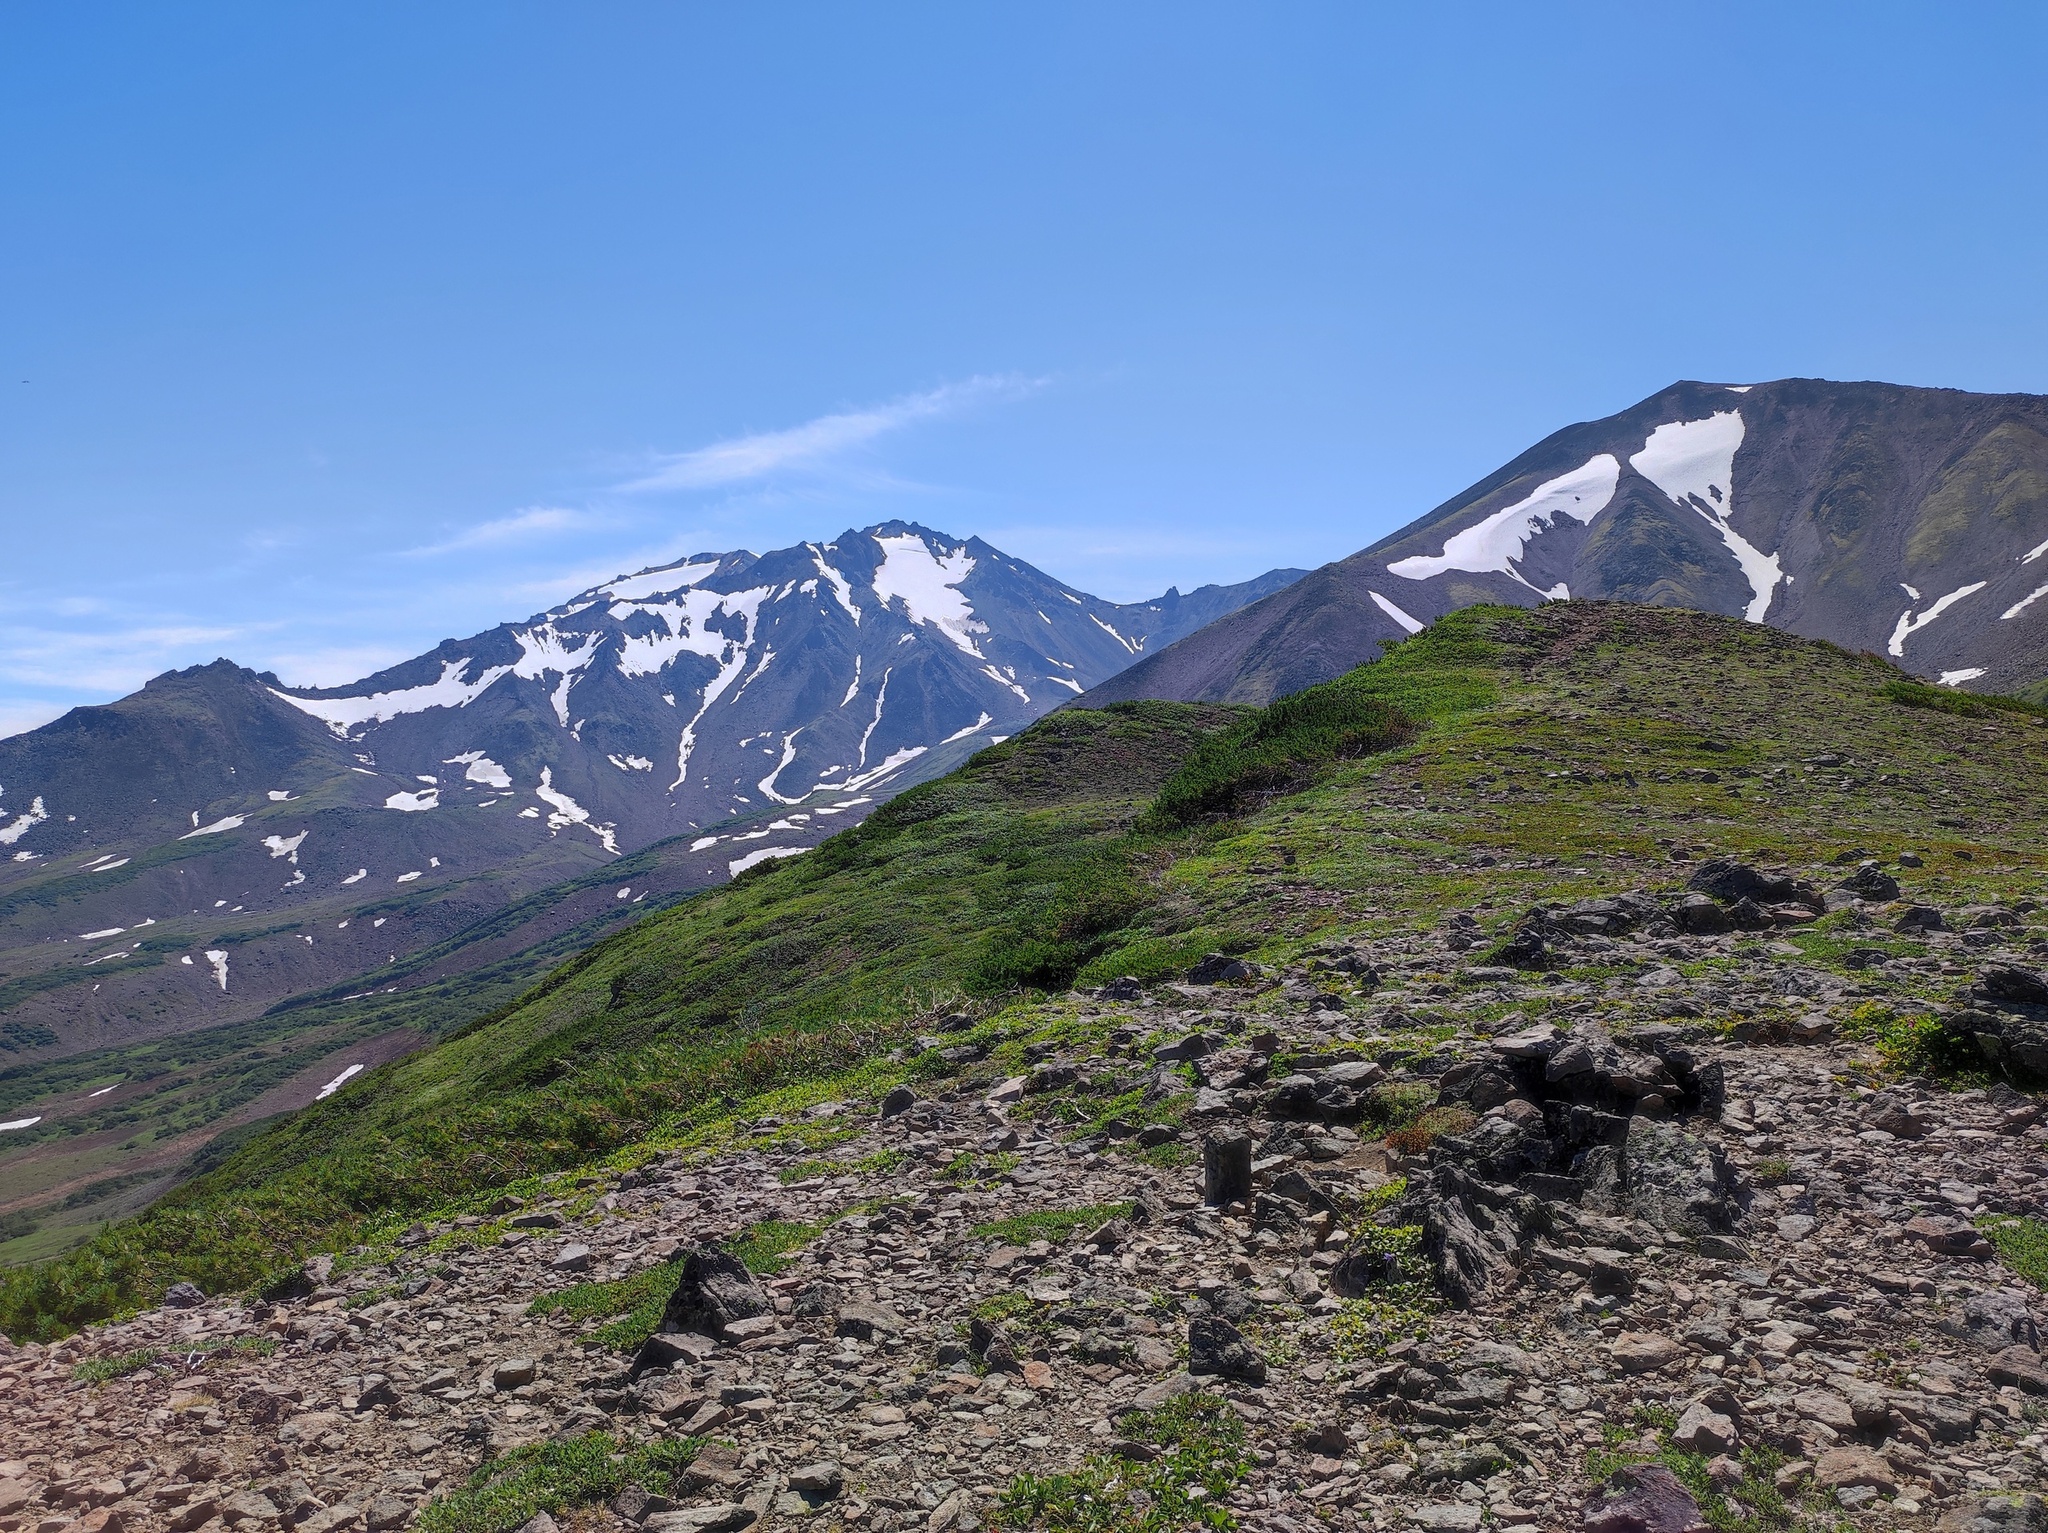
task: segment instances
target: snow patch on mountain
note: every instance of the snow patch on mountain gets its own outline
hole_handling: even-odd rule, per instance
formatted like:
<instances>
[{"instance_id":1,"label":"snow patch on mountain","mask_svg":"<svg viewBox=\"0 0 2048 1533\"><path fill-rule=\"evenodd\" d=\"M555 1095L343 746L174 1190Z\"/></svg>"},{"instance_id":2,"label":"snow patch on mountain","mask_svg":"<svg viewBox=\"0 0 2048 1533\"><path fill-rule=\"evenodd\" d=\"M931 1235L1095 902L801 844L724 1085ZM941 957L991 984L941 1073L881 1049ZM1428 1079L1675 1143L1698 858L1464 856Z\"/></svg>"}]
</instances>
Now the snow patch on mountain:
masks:
<instances>
[{"instance_id":1,"label":"snow patch on mountain","mask_svg":"<svg viewBox=\"0 0 2048 1533\"><path fill-rule=\"evenodd\" d=\"M853 777L838 785L838 790L850 792L873 785L895 774L899 769L927 752L927 747L919 745L901 749L892 753L883 763L863 774Z\"/></svg>"},{"instance_id":2,"label":"snow patch on mountain","mask_svg":"<svg viewBox=\"0 0 2048 1533\"><path fill-rule=\"evenodd\" d=\"M1955 590L1938 599L1923 612L1916 616L1910 608L1900 616L1888 641L1888 652L1895 657L1903 657L1905 642L1910 636L1931 624L1957 602L1985 588L1988 582L1978 581Z\"/></svg>"},{"instance_id":3,"label":"snow patch on mountain","mask_svg":"<svg viewBox=\"0 0 2048 1533\"><path fill-rule=\"evenodd\" d=\"M441 764L465 766L465 780L500 789L509 789L513 786L511 778L505 769L480 750L472 750L444 760Z\"/></svg>"},{"instance_id":4,"label":"snow patch on mountain","mask_svg":"<svg viewBox=\"0 0 2048 1533\"><path fill-rule=\"evenodd\" d=\"M1532 538L1564 517L1588 524L1611 502L1619 481L1620 465L1612 454L1599 454L1577 469L1543 483L1518 502L1497 511L1446 539L1441 555L1416 555L1389 563L1388 573L1414 581L1426 580L1454 570L1470 573L1500 572L1533 590L1538 590L1515 566ZM1569 594L1562 591L1537 592L1547 596Z\"/></svg>"},{"instance_id":5,"label":"snow patch on mountain","mask_svg":"<svg viewBox=\"0 0 2048 1533\"><path fill-rule=\"evenodd\" d=\"M302 711L322 720L339 737L346 738L352 728L438 707L465 706L514 669L510 666L487 667L472 681L464 681L463 674L473 662L466 657L443 661L443 673L436 681L416 687L355 697L305 698L271 687L272 694Z\"/></svg>"},{"instance_id":6,"label":"snow patch on mountain","mask_svg":"<svg viewBox=\"0 0 2048 1533\"><path fill-rule=\"evenodd\" d=\"M619 601L643 601L653 596L685 589L696 585L716 571L719 562L715 559L707 562L692 562L618 579L596 589Z\"/></svg>"},{"instance_id":7,"label":"snow patch on mountain","mask_svg":"<svg viewBox=\"0 0 2048 1533\"><path fill-rule=\"evenodd\" d=\"M806 849L795 847L771 847L759 849L732 860L728 864L729 875L734 876L765 861L801 855Z\"/></svg>"},{"instance_id":8,"label":"snow patch on mountain","mask_svg":"<svg viewBox=\"0 0 2048 1533\"><path fill-rule=\"evenodd\" d=\"M1987 673L1984 667L1971 667L1945 671L1940 674L1939 680L1941 685L1955 687L1967 681L1976 679Z\"/></svg>"},{"instance_id":9,"label":"snow patch on mountain","mask_svg":"<svg viewBox=\"0 0 2048 1533\"><path fill-rule=\"evenodd\" d=\"M350 1080L365 1069L365 1064L355 1063L347 1066L337 1075L322 1087L314 1100L324 1100L332 1096Z\"/></svg>"},{"instance_id":10,"label":"snow patch on mountain","mask_svg":"<svg viewBox=\"0 0 2048 1533\"><path fill-rule=\"evenodd\" d=\"M832 587L838 600L856 625L860 624L861 610L852 599L852 587L850 581L838 570L825 560L823 550L814 545L806 544L814 563L820 574Z\"/></svg>"},{"instance_id":11,"label":"snow patch on mountain","mask_svg":"<svg viewBox=\"0 0 2048 1533\"><path fill-rule=\"evenodd\" d=\"M2001 620L2009 620L2018 616L2043 596L2048 594L2048 584L2044 584L2001 613ZM4 839L4 833L0 833L0 839Z\"/></svg>"},{"instance_id":12,"label":"snow patch on mountain","mask_svg":"<svg viewBox=\"0 0 2048 1533\"><path fill-rule=\"evenodd\" d=\"M190 839L201 836L226 832L239 827L246 822L246 815L235 814L226 816L207 825L199 826L183 835L178 839Z\"/></svg>"},{"instance_id":13,"label":"snow patch on mountain","mask_svg":"<svg viewBox=\"0 0 2048 1533\"><path fill-rule=\"evenodd\" d=\"M393 793L384 800L383 808L404 812L423 812L439 808L439 788L427 788L416 792L404 791Z\"/></svg>"},{"instance_id":14,"label":"snow patch on mountain","mask_svg":"<svg viewBox=\"0 0 2048 1533\"><path fill-rule=\"evenodd\" d=\"M0 845L12 845L36 825L49 819L43 797L37 796L32 799L30 807L8 823L0 826Z\"/></svg>"},{"instance_id":15,"label":"snow patch on mountain","mask_svg":"<svg viewBox=\"0 0 2048 1533\"><path fill-rule=\"evenodd\" d=\"M983 710L975 722L946 737L941 743L949 744L975 734L992 722L992 716Z\"/></svg>"},{"instance_id":16,"label":"snow patch on mountain","mask_svg":"<svg viewBox=\"0 0 2048 1533\"><path fill-rule=\"evenodd\" d=\"M957 588L975 568L975 559L962 548L944 557L935 556L923 537L914 532L874 538L885 557L873 576L872 587L885 606L892 598L900 600L911 622L936 626L960 651L977 659L986 659L971 635L990 631L987 624L978 620L969 601Z\"/></svg>"},{"instance_id":17,"label":"snow patch on mountain","mask_svg":"<svg viewBox=\"0 0 2048 1533\"><path fill-rule=\"evenodd\" d=\"M229 955L225 950L209 949L203 953L222 992L228 991L228 977Z\"/></svg>"},{"instance_id":18,"label":"snow patch on mountain","mask_svg":"<svg viewBox=\"0 0 2048 1533\"><path fill-rule=\"evenodd\" d=\"M1733 461L1746 433L1740 413L1726 410L1699 421L1666 423L1653 429L1643 449L1630 457L1630 466L1658 487L1675 504L1693 509L1707 519L1737 560L1753 593L1744 614L1747 621L1762 623L1784 578L1779 553L1766 554L1735 531L1729 519L1732 508Z\"/></svg>"},{"instance_id":19,"label":"snow patch on mountain","mask_svg":"<svg viewBox=\"0 0 2048 1533\"><path fill-rule=\"evenodd\" d=\"M1368 589L1367 594L1378 607L1411 635L1420 631L1425 625L1410 615L1381 593Z\"/></svg>"},{"instance_id":20,"label":"snow patch on mountain","mask_svg":"<svg viewBox=\"0 0 2048 1533\"><path fill-rule=\"evenodd\" d=\"M618 855L614 825L593 823L588 812L569 795L552 786L552 767L543 767L540 784L534 792L553 808L547 820L550 829L558 831L578 823L590 830L612 854Z\"/></svg>"},{"instance_id":21,"label":"snow patch on mountain","mask_svg":"<svg viewBox=\"0 0 2048 1533\"><path fill-rule=\"evenodd\" d=\"M272 859L287 858L295 867L298 863L298 850L308 837L310 831L302 830L296 835L289 837L278 835L270 835L265 837L262 844L268 849Z\"/></svg>"},{"instance_id":22,"label":"snow patch on mountain","mask_svg":"<svg viewBox=\"0 0 2048 1533\"><path fill-rule=\"evenodd\" d=\"M796 751L795 741L803 731L801 727L785 737L779 762L774 769L757 784L758 790L774 801L787 804L801 803L804 794L799 794L794 797L786 796L777 789L775 785L782 772L795 761Z\"/></svg>"}]
</instances>

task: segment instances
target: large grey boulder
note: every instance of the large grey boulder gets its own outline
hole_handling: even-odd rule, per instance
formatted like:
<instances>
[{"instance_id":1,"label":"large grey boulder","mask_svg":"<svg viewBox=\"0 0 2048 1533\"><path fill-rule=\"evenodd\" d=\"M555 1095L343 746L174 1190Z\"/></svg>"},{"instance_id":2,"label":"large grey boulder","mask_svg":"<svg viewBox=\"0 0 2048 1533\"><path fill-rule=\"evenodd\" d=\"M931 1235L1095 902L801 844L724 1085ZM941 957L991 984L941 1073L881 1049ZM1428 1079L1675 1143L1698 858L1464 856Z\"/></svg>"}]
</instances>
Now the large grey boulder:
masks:
<instances>
[{"instance_id":1,"label":"large grey boulder","mask_svg":"<svg viewBox=\"0 0 2048 1533\"><path fill-rule=\"evenodd\" d=\"M1731 1232L1739 1209L1735 1176L1720 1149L1669 1121L1638 1116L1631 1119L1621 1148L1619 1198L1623 1211L1658 1228L1693 1237Z\"/></svg>"}]
</instances>

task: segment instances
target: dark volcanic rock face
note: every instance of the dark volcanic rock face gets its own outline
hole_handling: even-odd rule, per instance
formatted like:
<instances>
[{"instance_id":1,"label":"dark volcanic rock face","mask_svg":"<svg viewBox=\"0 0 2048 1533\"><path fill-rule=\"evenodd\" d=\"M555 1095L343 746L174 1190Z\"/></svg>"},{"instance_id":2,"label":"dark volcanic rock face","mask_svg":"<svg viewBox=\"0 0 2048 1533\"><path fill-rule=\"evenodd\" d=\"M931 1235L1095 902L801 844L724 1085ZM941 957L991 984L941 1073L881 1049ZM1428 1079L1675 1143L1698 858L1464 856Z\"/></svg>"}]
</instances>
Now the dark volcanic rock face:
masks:
<instances>
[{"instance_id":1,"label":"dark volcanic rock face","mask_svg":"<svg viewBox=\"0 0 2048 1533\"><path fill-rule=\"evenodd\" d=\"M1925 679L1999 691L2048 677L2048 398L1795 379L1740 387L1682 382L1613 417L1564 429L1411 525L1129 668L1091 694L1090 702L1142 697L1263 703L1376 658L1378 646L1459 607L1487 601L1529 605L1551 598L1617 599L1732 614L1889 657Z\"/></svg>"}]
</instances>

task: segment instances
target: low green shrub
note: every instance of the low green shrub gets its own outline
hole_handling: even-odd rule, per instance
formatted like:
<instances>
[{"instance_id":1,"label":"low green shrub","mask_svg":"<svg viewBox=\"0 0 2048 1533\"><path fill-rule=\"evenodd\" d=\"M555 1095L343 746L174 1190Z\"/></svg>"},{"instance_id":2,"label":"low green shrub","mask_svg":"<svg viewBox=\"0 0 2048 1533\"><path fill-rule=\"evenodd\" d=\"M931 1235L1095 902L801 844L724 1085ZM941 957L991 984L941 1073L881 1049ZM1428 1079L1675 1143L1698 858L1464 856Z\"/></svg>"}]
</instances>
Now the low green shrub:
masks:
<instances>
[{"instance_id":1,"label":"low green shrub","mask_svg":"<svg viewBox=\"0 0 2048 1533\"><path fill-rule=\"evenodd\" d=\"M542 1511L552 1515L607 1500L630 1483L660 1495L673 1492L677 1476L695 1458L700 1439L670 1439L623 1447L606 1433L592 1432L513 1450L487 1461L460 1489L429 1502L416 1523L420 1533L509 1533Z\"/></svg>"},{"instance_id":2,"label":"low green shrub","mask_svg":"<svg viewBox=\"0 0 2048 1533\"><path fill-rule=\"evenodd\" d=\"M1071 1209L1038 1211L978 1225L972 1232L976 1237L996 1239L1010 1245L1026 1245L1039 1239L1058 1244L1083 1230L1093 1228L1111 1219L1129 1216L1133 1207L1128 1201Z\"/></svg>"},{"instance_id":3,"label":"low green shrub","mask_svg":"<svg viewBox=\"0 0 2048 1533\"><path fill-rule=\"evenodd\" d=\"M1078 1469L1064 1473L1018 1475L1000 1494L991 1526L999 1530L1041 1530L1045 1533L1176 1533L1187 1528L1226 1533L1238 1524L1224 1501L1243 1480L1251 1465L1242 1424L1225 1400L1213 1395L1195 1392L1149 1412L1136 1412L1119 1419L1120 1435L1156 1451L1151 1459L1110 1453L1089 1454Z\"/></svg>"}]
</instances>

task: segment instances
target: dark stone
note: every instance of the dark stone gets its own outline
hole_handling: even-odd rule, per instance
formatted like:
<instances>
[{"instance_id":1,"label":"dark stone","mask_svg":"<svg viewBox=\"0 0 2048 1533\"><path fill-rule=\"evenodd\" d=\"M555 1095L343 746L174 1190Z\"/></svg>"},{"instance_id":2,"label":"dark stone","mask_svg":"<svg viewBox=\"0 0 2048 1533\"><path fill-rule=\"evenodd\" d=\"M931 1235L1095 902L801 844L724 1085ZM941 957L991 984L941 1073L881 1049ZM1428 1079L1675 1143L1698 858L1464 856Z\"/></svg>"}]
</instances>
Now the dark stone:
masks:
<instances>
[{"instance_id":1,"label":"dark stone","mask_svg":"<svg viewBox=\"0 0 2048 1533\"><path fill-rule=\"evenodd\" d=\"M917 1104L918 1098L908 1085L898 1085L890 1090L884 1097L880 1105L879 1116L883 1119L888 1119L902 1114Z\"/></svg>"},{"instance_id":2,"label":"dark stone","mask_svg":"<svg viewBox=\"0 0 2048 1533\"><path fill-rule=\"evenodd\" d=\"M1810 884L1783 874L1766 874L1753 867L1724 859L1714 859L1704 864L1688 879L1688 889L1730 904L1746 899L1758 905L1797 903L1819 911L1823 902L1817 890Z\"/></svg>"},{"instance_id":3,"label":"dark stone","mask_svg":"<svg viewBox=\"0 0 2048 1533\"><path fill-rule=\"evenodd\" d=\"M843 1293L839 1285L828 1280L819 1279L808 1284L796 1294L793 1300L792 1313L798 1318L819 1318L836 1313L843 1300Z\"/></svg>"},{"instance_id":4,"label":"dark stone","mask_svg":"<svg viewBox=\"0 0 2048 1533\"><path fill-rule=\"evenodd\" d=\"M1019 1360L1012 1343L1002 1328L976 1316L969 1321L968 1351L994 1372L1014 1372L1020 1368Z\"/></svg>"},{"instance_id":5,"label":"dark stone","mask_svg":"<svg viewBox=\"0 0 2048 1533\"><path fill-rule=\"evenodd\" d=\"M657 1333L692 1333L718 1338L734 1321L772 1314L772 1302L739 1259L721 1248L699 1244L689 1249L683 1260L681 1274L666 1303ZM636 1373L653 1364L637 1358L633 1369Z\"/></svg>"},{"instance_id":6,"label":"dark stone","mask_svg":"<svg viewBox=\"0 0 2048 1533\"><path fill-rule=\"evenodd\" d=\"M1660 1229L1695 1237L1732 1232L1738 1208L1734 1173L1720 1150L1668 1121L1638 1117L1631 1119L1621 1150L1622 1198L1626 1211Z\"/></svg>"},{"instance_id":7,"label":"dark stone","mask_svg":"<svg viewBox=\"0 0 2048 1533\"><path fill-rule=\"evenodd\" d=\"M1242 1336L1235 1326L1220 1316L1196 1316L1189 1323L1189 1374L1214 1375L1255 1384L1264 1383L1267 1369L1265 1360Z\"/></svg>"},{"instance_id":8,"label":"dark stone","mask_svg":"<svg viewBox=\"0 0 2048 1533\"><path fill-rule=\"evenodd\" d=\"M2048 978L2035 971L2014 965L1992 964L1986 968L1976 987L1975 993L1986 1000L2010 1005L2048 1005Z\"/></svg>"},{"instance_id":9,"label":"dark stone","mask_svg":"<svg viewBox=\"0 0 2048 1533\"><path fill-rule=\"evenodd\" d=\"M1249 1201L1252 1189L1252 1142L1249 1135L1239 1130L1227 1130L1205 1137L1203 1148L1204 1203L1212 1207L1221 1207L1234 1202Z\"/></svg>"},{"instance_id":10,"label":"dark stone","mask_svg":"<svg viewBox=\"0 0 2048 1533\"><path fill-rule=\"evenodd\" d=\"M1133 976L1122 976L1099 988L1096 992L1097 998L1105 1001L1129 1003L1143 999L1144 991L1143 983Z\"/></svg>"},{"instance_id":11,"label":"dark stone","mask_svg":"<svg viewBox=\"0 0 2048 1533\"><path fill-rule=\"evenodd\" d=\"M1894 922L1894 929L1903 933L1941 931L1947 929L1941 910L1931 906L1916 904L1908 907Z\"/></svg>"},{"instance_id":12,"label":"dark stone","mask_svg":"<svg viewBox=\"0 0 2048 1533\"><path fill-rule=\"evenodd\" d=\"M1943 1322L1943 1328L1988 1351L2000 1351L2014 1345L2024 1346L2036 1352L2040 1351L2040 1331L2025 1294L2006 1289L1992 1289L1968 1293L1955 1317Z\"/></svg>"},{"instance_id":13,"label":"dark stone","mask_svg":"<svg viewBox=\"0 0 2048 1533\"><path fill-rule=\"evenodd\" d=\"M1241 960L1219 953L1211 953L1203 957L1186 975L1186 982L1193 984L1210 985L1253 977L1254 970Z\"/></svg>"},{"instance_id":14,"label":"dark stone","mask_svg":"<svg viewBox=\"0 0 2048 1533\"><path fill-rule=\"evenodd\" d=\"M206 1302L206 1296L200 1288L189 1282L181 1281L171 1285L164 1295L163 1305L170 1308L185 1309L198 1307Z\"/></svg>"},{"instance_id":15,"label":"dark stone","mask_svg":"<svg viewBox=\"0 0 2048 1533\"><path fill-rule=\"evenodd\" d=\"M902 1335L908 1324L904 1317L883 1305L867 1302L855 1302L843 1306L839 1311L835 1327L835 1335L873 1342L890 1340Z\"/></svg>"},{"instance_id":16,"label":"dark stone","mask_svg":"<svg viewBox=\"0 0 2048 1533\"><path fill-rule=\"evenodd\" d=\"M1616 1471L1583 1509L1582 1522L1586 1533L1705 1533L1709 1526L1695 1500L1671 1471L1659 1465L1631 1465Z\"/></svg>"},{"instance_id":17,"label":"dark stone","mask_svg":"<svg viewBox=\"0 0 2048 1533\"><path fill-rule=\"evenodd\" d=\"M1690 893L1682 898L1671 910L1670 914L1674 924L1683 932L1693 935L1715 935L1725 933L1733 929L1733 923L1720 905L1704 894Z\"/></svg>"},{"instance_id":18,"label":"dark stone","mask_svg":"<svg viewBox=\"0 0 2048 1533\"><path fill-rule=\"evenodd\" d=\"M1901 888L1895 879L1878 868L1874 862L1866 862L1837 886L1863 900L1882 903L1898 900Z\"/></svg>"}]
</instances>

